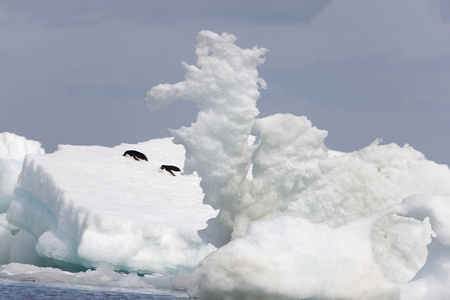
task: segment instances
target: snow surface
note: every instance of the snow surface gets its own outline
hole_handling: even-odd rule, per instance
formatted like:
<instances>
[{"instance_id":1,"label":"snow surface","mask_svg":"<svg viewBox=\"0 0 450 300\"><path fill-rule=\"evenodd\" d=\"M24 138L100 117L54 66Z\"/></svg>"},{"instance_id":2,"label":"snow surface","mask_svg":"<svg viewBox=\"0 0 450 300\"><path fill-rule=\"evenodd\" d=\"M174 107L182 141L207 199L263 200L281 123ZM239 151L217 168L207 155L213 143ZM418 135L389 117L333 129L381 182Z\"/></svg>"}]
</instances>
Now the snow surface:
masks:
<instances>
[{"instance_id":1,"label":"snow surface","mask_svg":"<svg viewBox=\"0 0 450 300\"><path fill-rule=\"evenodd\" d=\"M265 82L258 77L257 66L264 62L264 48L241 49L234 44L236 38L232 35L203 31L198 34L197 67L185 64L186 80L179 83L158 85L146 93L150 108L155 109L181 98L193 101L199 109L198 122L173 132L175 145L170 138L153 140L135 145L121 145L113 148L63 145L54 154L27 154L6 218L0 219L3 228L0 237L8 242L0 247L3 265L0 269L0 277L19 278L30 272L34 278L78 278L73 282L92 282L136 286L186 289L190 297L204 299L450 299L450 170L448 166L436 164L408 145L382 144L378 139L364 149L349 153L332 152L325 145L327 131L315 128L307 118L284 113L258 119L256 104L260 88L265 88ZM158 171L161 164L172 164L183 168L185 159L184 175L175 177ZM122 156L123 151L131 149L142 151L150 162L138 162ZM45 264L67 268L92 267L98 270L67 274L55 268L44 268ZM113 270L144 273L161 272L167 273L139 278L134 274L119 274ZM23 264L31 256L36 267Z\"/></svg>"}]
</instances>

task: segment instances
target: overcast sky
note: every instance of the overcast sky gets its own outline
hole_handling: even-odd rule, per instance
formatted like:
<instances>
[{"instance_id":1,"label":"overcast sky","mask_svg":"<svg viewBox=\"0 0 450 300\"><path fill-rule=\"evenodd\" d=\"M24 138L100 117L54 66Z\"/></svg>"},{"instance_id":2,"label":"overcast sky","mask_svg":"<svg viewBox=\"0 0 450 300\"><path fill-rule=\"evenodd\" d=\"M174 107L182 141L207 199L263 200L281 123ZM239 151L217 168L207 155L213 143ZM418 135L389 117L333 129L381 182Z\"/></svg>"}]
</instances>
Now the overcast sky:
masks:
<instances>
[{"instance_id":1,"label":"overcast sky","mask_svg":"<svg viewBox=\"0 0 450 300\"><path fill-rule=\"evenodd\" d=\"M0 132L12 132L41 142L47 152L53 152L58 144L115 146L123 142L134 143L171 135L166 128L177 129L196 120L196 109L191 102L178 101L156 112L148 111L145 99L147 90L160 83L174 83L185 80L181 60L195 65L196 34L201 30L232 33L237 37L236 45L245 48L256 46L267 48L266 61L259 69L260 75L268 84L267 90L263 90L258 105L261 117L277 113L288 113L307 116L315 126L328 131L327 147L334 150L353 151L365 147L378 137L385 143L394 142L402 146L407 143L438 163L450 164L450 0L299 0L295 1L277 0L180 1L112 0L39 0L0 0Z\"/></svg>"}]
</instances>

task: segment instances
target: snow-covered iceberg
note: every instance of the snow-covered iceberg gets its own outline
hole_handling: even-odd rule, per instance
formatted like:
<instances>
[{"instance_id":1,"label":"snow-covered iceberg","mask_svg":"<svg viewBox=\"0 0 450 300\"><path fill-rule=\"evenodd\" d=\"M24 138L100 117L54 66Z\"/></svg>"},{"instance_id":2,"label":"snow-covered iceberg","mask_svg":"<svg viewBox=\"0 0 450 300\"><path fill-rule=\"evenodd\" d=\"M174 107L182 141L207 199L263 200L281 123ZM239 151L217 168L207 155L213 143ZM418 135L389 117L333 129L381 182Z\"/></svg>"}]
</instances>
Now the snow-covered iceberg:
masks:
<instances>
[{"instance_id":1,"label":"snow-covered iceberg","mask_svg":"<svg viewBox=\"0 0 450 300\"><path fill-rule=\"evenodd\" d=\"M112 148L93 146L61 146L54 154L27 154L4 223L7 234L25 234L35 243L28 243L37 257L66 268L98 268L95 277L108 276L121 282L136 279L135 275L120 276L111 270L146 273L170 271L174 275L163 280L165 285L186 288L191 297L206 299L448 299L450 282L450 171L448 166L436 164L408 145L383 144L378 140L361 150L349 153L337 153L326 148L327 131L316 128L306 117L280 114L257 119L259 90L267 86L258 76L257 67L264 62L265 48L242 49L235 45L234 35L203 31L198 34L197 67L184 63L187 80L174 84L160 84L146 93L150 109L156 109L178 99L192 100L199 109L197 123L172 131L174 138L158 139L134 145L122 145ZM159 167L163 164L173 164L185 169L183 177L160 173ZM128 149L140 150L149 158L148 162L137 161L121 156ZM0 268L0 275L21 276L22 265L10 264ZM32 272L46 277L61 274L59 270L40 268ZM76 283L89 278L94 270L77 275ZM142 285L155 284L143 278ZM190 275L178 274L192 271Z\"/></svg>"},{"instance_id":2,"label":"snow-covered iceberg","mask_svg":"<svg viewBox=\"0 0 450 300\"><path fill-rule=\"evenodd\" d=\"M35 248L38 255L66 268L94 268L105 262L113 265L116 270L145 273L189 271L215 247L201 242L196 232L206 226L206 221L217 214L211 207L202 205L201 200L203 196L197 176L174 176L162 173L159 168L163 164L183 167L184 151L182 147L173 144L170 138L153 140L135 145L123 144L113 148L94 146L77 146L61 145L55 153L44 155L29 155L25 158L22 172L15 190L15 196L9 208L7 216L8 221L18 227L33 234L37 241ZM147 154L148 162L135 161L121 155L130 148Z\"/></svg>"},{"instance_id":3,"label":"snow-covered iceberg","mask_svg":"<svg viewBox=\"0 0 450 300\"><path fill-rule=\"evenodd\" d=\"M150 108L155 109L179 99L193 100L199 110L197 122L188 127L172 131L175 143L182 144L186 149L188 172L197 171L202 178L201 186L205 194L204 202L221 211L217 217L208 221L208 228L200 232L203 239L221 248L207 257L198 267L191 278L188 291L190 295L202 299L301 299L305 298L346 299L394 299L400 295L400 287L394 282L408 282L424 264L428 254L426 246L430 243L433 232L428 219L415 219L397 212L379 213L413 194L438 195L450 196L450 169L427 160L424 155L407 145L400 147L394 144L381 145L379 140L359 151L338 155L329 152L324 143L327 132L313 127L309 119L288 114L280 114L258 119L256 104L260 88L265 88L265 82L258 77L257 66L264 62L265 48L241 49L234 44L236 38L232 35L203 31L198 34L197 67L185 64L186 80L175 84L160 84L146 93ZM247 144L251 131L257 136L254 145ZM363 225L365 218L371 219L370 225ZM312 254L301 255L304 249ZM251 168L253 176L246 176ZM283 270L290 270L282 276Z\"/></svg>"}]
</instances>

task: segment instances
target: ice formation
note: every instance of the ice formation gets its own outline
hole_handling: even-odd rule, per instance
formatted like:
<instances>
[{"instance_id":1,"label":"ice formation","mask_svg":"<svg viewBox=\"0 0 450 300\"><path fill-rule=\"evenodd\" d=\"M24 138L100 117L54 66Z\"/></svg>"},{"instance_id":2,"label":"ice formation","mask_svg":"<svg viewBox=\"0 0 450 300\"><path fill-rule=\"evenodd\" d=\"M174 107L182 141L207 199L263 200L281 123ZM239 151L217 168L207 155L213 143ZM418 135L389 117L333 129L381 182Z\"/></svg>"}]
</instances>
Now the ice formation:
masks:
<instances>
[{"instance_id":1,"label":"ice formation","mask_svg":"<svg viewBox=\"0 0 450 300\"><path fill-rule=\"evenodd\" d=\"M349 153L338 153L325 147L326 131L315 128L307 118L284 113L258 119L256 102L265 83L258 77L257 66L264 63L264 48L240 49L233 35L203 31L198 34L197 67L185 64L186 80L173 85L163 84L152 88L147 95L150 108L156 109L179 98L194 101L199 109L197 123L173 131L175 145L170 138L153 140L135 145L124 144L113 148L63 145L54 153L44 155L38 143L8 134L0 134L0 239L0 278L45 280L136 287L186 288L190 296L202 299L392 299L450 299L450 169L427 160L424 155L409 146L383 145L378 140L361 150ZM184 175L176 177L159 172L162 164L184 165ZM121 156L128 149L136 149L146 154L149 162L138 162ZM43 267L47 264L67 268L85 267L98 269L74 273ZM119 274L113 270L144 273L171 272L161 275ZM203 240L218 245L219 249L203 243L198 234L199 229Z\"/></svg>"},{"instance_id":2,"label":"ice formation","mask_svg":"<svg viewBox=\"0 0 450 300\"><path fill-rule=\"evenodd\" d=\"M200 111L196 123L191 126L172 131L175 143L182 144L186 150L186 161L185 172L190 173L196 170L202 179L201 187L209 192L205 195L204 202L216 209L220 209L218 223L211 220L209 233L202 234L205 239L216 245L222 245L229 241L234 224L233 216L245 204L241 203L240 186L243 182L248 172L250 162L251 150L247 142L255 117L260 113L256 107L256 102L259 97L259 88L265 88L265 83L258 75L256 67L264 62L265 48L241 49L233 43L237 39L232 35L226 34L218 35L209 31L201 31L198 35L198 43L196 49L196 53L198 57L197 66L183 64L186 71L186 80L173 85L161 84L151 89L147 94L150 109L156 109L180 98L191 100L195 103Z\"/></svg>"},{"instance_id":3,"label":"ice formation","mask_svg":"<svg viewBox=\"0 0 450 300\"><path fill-rule=\"evenodd\" d=\"M257 119L254 107L263 81L257 75L256 67L262 62L263 49L240 49L235 44L235 36L226 34L219 35L202 30L198 36L198 67L185 64L186 80L173 85L161 84L151 89L147 94L150 108L155 109L179 99L188 99L196 103L199 110L198 120L191 127L173 131L174 141L185 146L187 153L188 172L198 171L202 179L201 186L205 194L204 202L220 209L219 215L209 222L208 230L199 232L204 240L223 247L206 258L194 272L190 293L203 299L212 297L258 299L264 295L296 299L300 297L335 297L318 289L330 278L330 291L335 291L338 297L351 298L352 291L342 291L357 283L361 291L354 290L354 295L371 295L388 299L397 297L400 291L396 282L405 282L411 279L424 264L428 253L426 247L431 239L432 230L427 220L418 220L400 216L393 212L363 228L365 240L351 227L368 216L398 203L412 194L439 195L450 196L450 172L448 167L426 160L423 154L407 145L400 147L394 144L381 145L379 140L359 151L340 155L331 154L323 143L328 132L314 128L307 118L284 114ZM285 283L273 279L296 257L298 245L295 235L304 234L307 239L314 236L314 232L326 241L310 244L310 249L332 247L333 242L343 245L343 255L337 250L329 254L337 259L324 260L325 267L314 275L314 270L308 269L308 255L291 265L293 271L283 278ZM352 274L365 282L350 280L347 286L336 287L347 282L338 276L321 278L320 273L333 271L340 272L346 262L354 264L358 272ZM304 294L291 286L304 268L314 283ZM247 146L250 131L256 135L255 145ZM266 268L258 266L270 261L269 256L277 257ZM356 255L354 263L347 259L346 252ZM351 250L361 242L361 254ZM248 180L246 174L252 165L252 179ZM367 262L368 271L361 269L361 262ZM261 229L256 221L270 224ZM255 268L245 261L258 261ZM354 233L362 239L354 239L347 236ZM232 79L246 77L248 82ZM271 281L277 287L271 292ZM245 96L252 95L251 101ZM246 251L246 245L252 250Z\"/></svg>"},{"instance_id":4,"label":"ice formation","mask_svg":"<svg viewBox=\"0 0 450 300\"><path fill-rule=\"evenodd\" d=\"M150 289L150 293L156 293L155 287L163 288L167 288L171 287L170 279L169 275L157 277L149 274L143 276L139 276L135 273L128 274L115 272L113 266L105 263L100 265L94 270L90 270L74 273L55 268L47 267L39 267L31 265L14 263L11 263L6 265L0 266L0 278L4 278L18 280L66 284L72 284L114 287L118 289L123 288L138 288L142 291L144 289Z\"/></svg>"},{"instance_id":5,"label":"ice formation","mask_svg":"<svg viewBox=\"0 0 450 300\"><path fill-rule=\"evenodd\" d=\"M40 143L36 141L28 140L24 137L19 136L8 132L0 133L0 213L5 213L11 201L15 185L22 167L22 162L26 154L44 154L45 152Z\"/></svg>"},{"instance_id":6,"label":"ice formation","mask_svg":"<svg viewBox=\"0 0 450 300\"><path fill-rule=\"evenodd\" d=\"M336 228L331 227L323 223L315 223L303 218L285 215L280 215L269 220L252 222L244 238L233 241L214 252L201 262L189 279L188 290L190 296L202 299L317 299L448 299L450 295L448 288L450 280L450 197L417 195L406 198L401 204L397 204L366 217L349 222ZM398 214L420 220L429 217L433 228L437 236L429 246L429 255L426 263L412 280L405 284L398 284L386 278L380 267L373 259L371 231L376 222L381 218L391 214Z\"/></svg>"},{"instance_id":7,"label":"ice formation","mask_svg":"<svg viewBox=\"0 0 450 300\"><path fill-rule=\"evenodd\" d=\"M204 245L197 234L198 230L206 226L206 221L217 214L214 210L201 204L202 193L197 176L169 176L160 172L159 167L166 162L183 167L184 153L183 147L174 145L168 137L134 145L125 144L112 148L96 146L76 146L62 145L55 153L44 155L28 155L24 161L24 166L15 190L15 196L8 210L7 218L9 222L33 235L37 240L35 247L38 255L65 268L92 268L106 262L114 266L116 270L145 273L189 271L215 247ZM149 162L138 162L122 156L127 149L137 149L148 154Z\"/></svg>"},{"instance_id":8,"label":"ice formation","mask_svg":"<svg viewBox=\"0 0 450 300\"><path fill-rule=\"evenodd\" d=\"M0 265L12 261L27 263L37 263L39 260L34 250L35 239L29 232L21 231L6 220L6 212L13 198L14 190L16 184L20 173L22 169L22 165L25 155L30 154L44 154L45 152L40 143L12 133L6 132L0 134L0 242Z\"/></svg>"}]
</instances>

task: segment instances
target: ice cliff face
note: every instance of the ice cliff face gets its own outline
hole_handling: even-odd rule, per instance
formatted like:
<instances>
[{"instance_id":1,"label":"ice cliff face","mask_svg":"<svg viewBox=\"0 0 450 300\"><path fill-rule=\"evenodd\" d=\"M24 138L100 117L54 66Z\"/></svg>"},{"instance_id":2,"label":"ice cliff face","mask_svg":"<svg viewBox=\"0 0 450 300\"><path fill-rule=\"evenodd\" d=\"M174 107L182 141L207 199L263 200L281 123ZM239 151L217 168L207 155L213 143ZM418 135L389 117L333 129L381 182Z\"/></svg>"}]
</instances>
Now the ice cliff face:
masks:
<instances>
[{"instance_id":1,"label":"ice cliff face","mask_svg":"<svg viewBox=\"0 0 450 300\"><path fill-rule=\"evenodd\" d=\"M0 241L0 264L7 263L13 261L27 263L38 263L40 260L34 250L35 238L28 232L19 230L19 228L9 223L6 218L6 213L13 199L14 189L22 169L23 160L27 154L44 154L45 152L40 143L12 133L4 132L0 134Z\"/></svg>"},{"instance_id":2,"label":"ice cliff face","mask_svg":"<svg viewBox=\"0 0 450 300\"><path fill-rule=\"evenodd\" d=\"M41 148L41 144L37 141L29 140L24 137L7 132L0 133L0 213L6 212L12 199L13 191L22 167L22 162L27 154L44 154L45 150Z\"/></svg>"}]
</instances>

